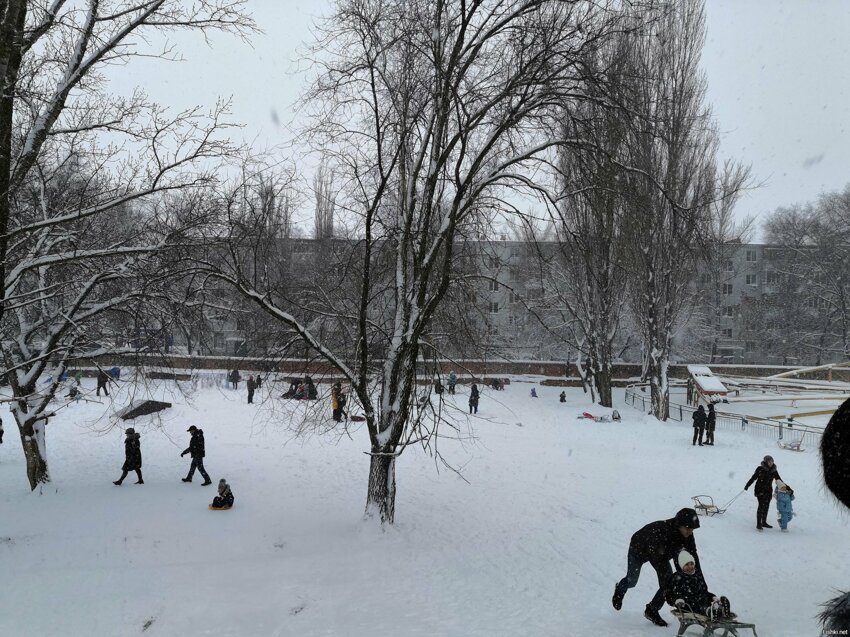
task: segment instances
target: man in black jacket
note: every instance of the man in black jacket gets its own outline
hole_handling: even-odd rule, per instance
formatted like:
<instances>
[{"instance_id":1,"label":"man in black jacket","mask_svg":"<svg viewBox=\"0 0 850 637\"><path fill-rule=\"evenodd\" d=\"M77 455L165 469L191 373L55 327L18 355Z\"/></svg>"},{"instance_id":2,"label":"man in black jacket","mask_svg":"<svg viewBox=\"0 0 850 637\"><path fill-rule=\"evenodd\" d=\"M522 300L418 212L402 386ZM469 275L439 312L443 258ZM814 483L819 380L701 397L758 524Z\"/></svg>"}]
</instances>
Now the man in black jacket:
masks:
<instances>
[{"instance_id":1,"label":"man in black jacket","mask_svg":"<svg viewBox=\"0 0 850 637\"><path fill-rule=\"evenodd\" d=\"M100 396L101 389L103 390L105 395L109 397L108 389L109 375L102 369L98 370L97 378L96 395Z\"/></svg>"},{"instance_id":2,"label":"man in black jacket","mask_svg":"<svg viewBox=\"0 0 850 637\"><path fill-rule=\"evenodd\" d=\"M188 453L191 455L192 461L188 475L182 481L187 483L192 482L193 475L196 468L204 478L203 487L212 483L203 465L203 459L205 456L205 444L202 430L193 425L186 431L191 433L191 437L189 447L181 453L181 457Z\"/></svg>"},{"instance_id":3,"label":"man in black jacket","mask_svg":"<svg viewBox=\"0 0 850 637\"><path fill-rule=\"evenodd\" d=\"M757 515L757 530L773 527L767 523L767 517L773 492L773 480L782 480L772 457L773 456L767 455L756 469L754 473L745 486L746 491L755 482L754 494L758 500Z\"/></svg>"},{"instance_id":4,"label":"man in black jacket","mask_svg":"<svg viewBox=\"0 0 850 637\"><path fill-rule=\"evenodd\" d=\"M686 550L694 557L696 564L696 576L704 581L692 531L700 526L699 519L695 510L691 508L683 508L671 519L657 521L644 526L633 535L630 542L627 561L627 574L616 586L612 601L614 608L620 611L625 592L637 584L641 569L644 563L649 562L657 574L659 588L651 601L646 605L644 616L650 621L659 626L668 626L667 622L658 614L665 601L664 587L668 578L673 572L670 561L676 559L681 550Z\"/></svg>"}]
</instances>

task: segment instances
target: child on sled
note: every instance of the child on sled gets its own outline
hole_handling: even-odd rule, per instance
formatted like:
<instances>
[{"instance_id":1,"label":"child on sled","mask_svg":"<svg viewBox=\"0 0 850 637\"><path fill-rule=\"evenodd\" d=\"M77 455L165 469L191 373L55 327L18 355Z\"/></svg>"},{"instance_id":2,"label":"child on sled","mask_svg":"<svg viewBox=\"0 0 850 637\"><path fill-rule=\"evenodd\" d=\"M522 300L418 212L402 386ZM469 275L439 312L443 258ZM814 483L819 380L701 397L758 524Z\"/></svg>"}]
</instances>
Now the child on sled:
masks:
<instances>
[{"instance_id":1,"label":"child on sled","mask_svg":"<svg viewBox=\"0 0 850 637\"><path fill-rule=\"evenodd\" d=\"M731 612L728 598L722 596L718 597L709 591L702 575L696 572L695 558L687 550L682 550L679 554L677 560L680 569L675 572L668 577L665 588L665 596L668 603L681 611L688 611L705 615L712 620L723 619L731 619L736 616Z\"/></svg>"}]
</instances>

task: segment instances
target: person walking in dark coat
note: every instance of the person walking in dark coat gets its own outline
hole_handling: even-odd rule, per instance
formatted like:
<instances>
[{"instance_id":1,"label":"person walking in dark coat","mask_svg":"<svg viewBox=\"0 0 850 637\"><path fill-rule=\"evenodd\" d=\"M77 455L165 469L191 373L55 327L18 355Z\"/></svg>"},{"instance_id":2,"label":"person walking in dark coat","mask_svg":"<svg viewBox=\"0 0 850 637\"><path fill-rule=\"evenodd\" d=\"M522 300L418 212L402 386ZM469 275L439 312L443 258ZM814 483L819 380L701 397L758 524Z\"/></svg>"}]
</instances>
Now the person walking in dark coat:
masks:
<instances>
[{"instance_id":1,"label":"person walking in dark coat","mask_svg":"<svg viewBox=\"0 0 850 637\"><path fill-rule=\"evenodd\" d=\"M478 405L479 401L479 391L476 383L472 383L469 401L469 413L472 414L474 413L477 414Z\"/></svg>"},{"instance_id":2,"label":"person walking in dark coat","mask_svg":"<svg viewBox=\"0 0 850 637\"><path fill-rule=\"evenodd\" d=\"M189 472L186 478L181 480L188 483L192 482L192 478L196 469L200 472L205 481L201 484L204 486L211 484L211 480L204 467L203 462L205 455L205 444L202 430L193 425L186 431L191 433L191 437L189 447L181 453L181 457L185 456L188 452L191 456L192 460Z\"/></svg>"},{"instance_id":3,"label":"person walking in dark coat","mask_svg":"<svg viewBox=\"0 0 850 637\"><path fill-rule=\"evenodd\" d=\"M714 435L716 424L716 415L714 405L715 404L711 403L708 406L708 413L706 419L706 440L705 444L714 446Z\"/></svg>"},{"instance_id":4,"label":"person walking in dark coat","mask_svg":"<svg viewBox=\"0 0 850 637\"><path fill-rule=\"evenodd\" d=\"M694 430L693 441L693 445L699 444L699 446L703 446L703 437L706 424L706 414L703 406L701 404L693 414L693 426Z\"/></svg>"},{"instance_id":5,"label":"person walking in dark coat","mask_svg":"<svg viewBox=\"0 0 850 637\"><path fill-rule=\"evenodd\" d=\"M644 616L653 623L660 626L667 626L667 622L658 614L665 601L664 588L668 578L673 572L670 562L676 559L682 549L687 550L695 559L698 577L704 580L698 558L693 530L699 528L700 524L696 511L691 508L682 508L674 518L652 522L634 533L630 541L627 560L627 574L615 587L612 604L616 610L620 610L626 592L637 584L643 564L649 562L655 571L657 576L659 587L653 598L645 607Z\"/></svg>"},{"instance_id":6,"label":"person walking in dark coat","mask_svg":"<svg viewBox=\"0 0 850 637\"><path fill-rule=\"evenodd\" d=\"M257 385L254 379L253 375L250 375L246 383L248 395L248 404L253 404L253 398Z\"/></svg>"},{"instance_id":7,"label":"person walking in dark coat","mask_svg":"<svg viewBox=\"0 0 850 637\"><path fill-rule=\"evenodd\" d=\"M108 388L109 376L104 370L100 369L97 375L97 380L96 395L100 396L101 388L104 392L105 396L109 396Z\"/></svg>"},{"instance_id":8,"label":"person walking in dark coat","mask_svg":"<svg viewBox=\"0 0 850 637\"><path fill-rule=\"evenodd\" d=\"M3 442L3 436L4 432L2 420L0 417L0 444L4 443Z\"/></svg>"},{"instance_id":9,"label":"person walking in dark coat","mask_svg":"<svg viewBox=\"0 0 850 637\"><path fill-rule=\"evenodd\" d=\"M238 383L241 379L240 373L236 368L230 372L229 376L229 380L231 383L233 389L236 390L238 389Z\"/></svg>"},{"instance_id":10,"label":"person walking in dark coat","mask_svg":"<svg viewBox=\"0 0 850 637\"><path fill-rule=\"evenodd\" d=\"M135 471L138 478L136 484L144 484L141 470L142 464L142 459L140 445L140 435L135 432L134 428L127 428L125 432L126 436L125 441L125 461L122 467L122 475L118 480L113 482L113 484L120 486L130 471Z\"/></svg>"},{"instance_id":11,"label":"person walking in dark coat","mask_svg":"<svg viewBox=\"0 0 850 637\"><path fill-rule=\"evenodd\" d=\"M755 482L754 494L758 501L757 514L757 523L756 528L761 531L764 528L774 528L766 522L773 491L773 480L782 480L773 459L771 455L766 455L751 477L746 484L744 489L748 490L751 485Z\"/></svg>"}]
</instances>

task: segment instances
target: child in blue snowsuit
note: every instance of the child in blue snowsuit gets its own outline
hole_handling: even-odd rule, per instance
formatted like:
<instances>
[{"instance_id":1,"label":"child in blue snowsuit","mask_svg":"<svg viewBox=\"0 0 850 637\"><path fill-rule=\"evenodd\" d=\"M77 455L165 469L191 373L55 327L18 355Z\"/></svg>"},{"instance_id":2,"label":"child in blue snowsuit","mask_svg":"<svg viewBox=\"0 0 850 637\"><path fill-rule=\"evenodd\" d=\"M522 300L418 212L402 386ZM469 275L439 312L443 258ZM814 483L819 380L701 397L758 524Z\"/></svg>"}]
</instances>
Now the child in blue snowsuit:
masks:
<instances>
[{"instance_id":1,"label":"child in blue snowsuit","mask_svg":"<svg viewBox=\"0 0 850 637\"><path fill-rule=\"evenodd\" d=\"M777 503L777 508L780 528L783 533L788 531L787 527L794 514L793 511L792 501L794 500L794 493L790 486L779 480L776 480L775 495Z\"/></svg>"}]
</instances>

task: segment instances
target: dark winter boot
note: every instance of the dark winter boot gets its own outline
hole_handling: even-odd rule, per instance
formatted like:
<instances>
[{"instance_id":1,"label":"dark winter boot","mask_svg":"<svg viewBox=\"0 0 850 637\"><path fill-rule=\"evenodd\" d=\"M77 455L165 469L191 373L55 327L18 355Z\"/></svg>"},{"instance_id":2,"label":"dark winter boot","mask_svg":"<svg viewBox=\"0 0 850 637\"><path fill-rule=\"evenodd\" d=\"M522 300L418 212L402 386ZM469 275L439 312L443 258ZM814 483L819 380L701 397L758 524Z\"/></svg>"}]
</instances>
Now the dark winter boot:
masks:
<instances>
[{"instance_id":1,"label":"dark winter boot","mask_svg":"<svg viewBox=\"0 0 850 637\"><path fill-rule=\"evenodd\" d=\"M732 616L730 603L727 597L721 595L720 600L720 605L721 609L722 617L727 619Z\"/></svg>"},{"instance_id":2,"label":"dark winter boot","mask_svg":"<svg viewBox=\"0 0 850 637\"><path fill-rule=\"evenodd\" d=\"M659 614L658 610L654 609L647 603L644 614L645 618L652 622L654 624L658 626L665 627L669 625Z\"/></svg>"},{"instance_id":3,"label":"dark winter boot","mask_svg":"<svg viewBox=\"0 0 850 637\"><path fill-rule=\"evenodd\" d=\"M203 482L201 486L207 486L211 484L212 484L211 480L205 480L207 481Z\"/></svg>"},{"instance_id":4,"label":"dark winter boot","mask_svg":"<svg viewBox=\"0 0 850 637\"><path fill-rule=\"evenodd\" d=\"M190 478L184 478L181 480L185 483L191 483L192 481L192 479Z\"/></svg>"},{"instance_id":5,"label":"dark winter boot","mask_svg":"<svg viewBox=\"0 0 850 637\"><path fill-rule=\"evenodd\" d=\"M112 483L115 485L120 486L122 485L122 481L121 480L117 480Z\"/></svg>"},{"instance_id":6,"label":"dark winter boot","mask_svg":"<svg viewBox=\"0 0 850 637\"><path fill-rule=\"evenodd\" d=\"M622 602L624 597L624 593L621 593L615 586L615 591L612 600L612 604L615 610L621 610L622 606Z\"/></svg>"},{"instance_id":7,"label":"dark winter boot","mask_svg":"<svg viewBox=\"0 0 850 637\"><path fill-rule=\"evenodd\" d=\"M138 479L136 483L134 484L144 484L144 483L141 471L139 470L136 471Z\"/></svg>"},{"instance_id":8,"label":"dark winter boot","mask_svg":"<svg viewBox=\"0 0 850 637\"><path fill-rule=\"evenodd\" d=\"M771 528L773 528L773 526L768 524L766 521L766 520L761 522L762 527L770 529Z\"/></svg>"}]
</instances>

